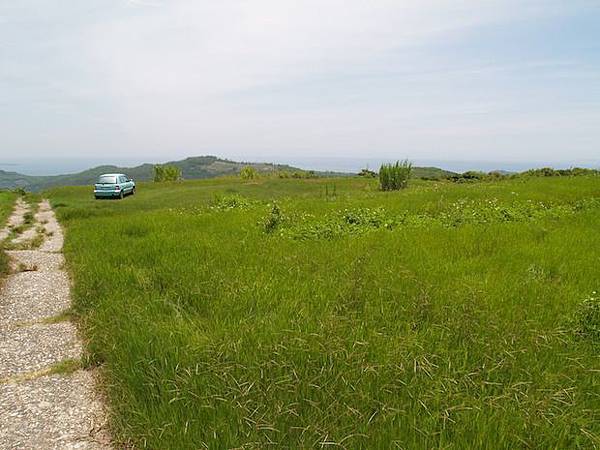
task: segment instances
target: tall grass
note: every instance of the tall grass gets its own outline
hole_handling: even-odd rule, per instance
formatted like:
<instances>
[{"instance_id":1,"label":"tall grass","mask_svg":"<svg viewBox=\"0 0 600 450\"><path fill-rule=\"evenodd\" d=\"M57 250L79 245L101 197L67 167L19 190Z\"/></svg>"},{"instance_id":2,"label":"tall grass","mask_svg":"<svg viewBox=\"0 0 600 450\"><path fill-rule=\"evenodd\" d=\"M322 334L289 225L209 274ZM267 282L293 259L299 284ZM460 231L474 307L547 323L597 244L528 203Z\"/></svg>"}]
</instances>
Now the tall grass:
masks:
<instances>
[{"instance_id":1,"label":"tall grass","mask_svg":"<svg viewBox=\"0 0 600 450\"><path fill-rule=\"evenodd\" d=\"M4 228L7 220L12 211L17 195L16 193L9 191L0 191L0 230ZM9 271L9 259L4 250L4 243L0 241L0 284L2 279Z\"/></svg>"},{"instance_id":2,"label":"tall grass","mask_svg":"<svg viewBox=\"0 0 600 450\"><path fill-rule=\"evenodd\" d=\"M382 165L379 172L380 188L384 191L400 190L406 188L408 185L412 170L412 163L407 160L399 161L393 164L390 163Z\"/></svg>"},{"instance_id":3,"label":"tall grass","mask_svg":"<svg viewBox=\"0 0 600 450\"><path fill-rule=\"evenodd\" d=\"M13 209L14 203L17 197L17 194L11 191L0 190L0 229L4 227L8 218L11 213Z\"/></svg>"},{"instance_id":4,"label":"tall grass","mask_svg":"<svg viewBox=\"0 0 600 450\"><path fill-rule=\"evenodd\" d=\"M75 307L87 337L90 363L101 366L117 438L141 448L440 448L595 448L600 434L599 360L595 340L569 326L575 316L580 324L582 302L598 290L597 255L600 239L597 229L600 211L593 208L562 216L510 222L469 222L453 228L437 223L377 230L369 233L299 241L264 231L264 216L296 221L346 211L384 210L397 215L442 217L464 202L478 204L494 198L498 207L515 202L560 204L600 196L597 179L583 177L576 179L546 178L463 185L415 182L413 188L391 196L378 192L376 180L336 179L337 199L325 201L322 193L328 180L261 179L252 185L233 178L166 185L141 185L138 195L123 202L93 202L84 188L60 188L49 193L66 231L66 258L74 283ZM245 208L213 208L215 194L242 196ZM349 214L351 223L362 223L364 215Z\"/></svg>"}]
</instances>

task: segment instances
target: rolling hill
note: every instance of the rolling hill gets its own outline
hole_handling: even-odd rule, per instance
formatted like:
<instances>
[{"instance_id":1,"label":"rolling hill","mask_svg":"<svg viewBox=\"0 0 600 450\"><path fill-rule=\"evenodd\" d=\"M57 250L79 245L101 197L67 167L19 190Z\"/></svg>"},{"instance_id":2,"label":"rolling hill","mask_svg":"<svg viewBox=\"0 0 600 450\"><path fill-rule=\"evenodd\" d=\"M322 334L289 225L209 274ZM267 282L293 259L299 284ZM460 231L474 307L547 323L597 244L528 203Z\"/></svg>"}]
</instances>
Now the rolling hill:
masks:
<instances>
[{"instance_id":1,"label":"rolling hill","mask_svg":"<svg viewBox=\"0 0 600 450\"><path fill-rule=\"evenodd\" d=\"M26 175L15 172L0 171L0 189L8 189L21 188L32 191L36 191L57 186L71 186L92 184L97 177L103 173L122 172L139 181L148 181L152 179L154 164L147 163L134 167L120 167L112 165L97 166L81 172L70 174L47 176L40 176ZM301 169L286 165L265 163L259 163L237 162L212 156L197 156L178 161L173 161L165 163L179 167L182 171L184 179L198 179L211 178L226 175L236 175L245 165L250 165L260 172L265 173L276 171L297 171ZM420 178L438 178L451 173L437 168L422 168L416 167L414 171L414 176ZM318 172L319 175L331 176L348 175L339 173L327 172Z\"/></svg>"}]
</instances>

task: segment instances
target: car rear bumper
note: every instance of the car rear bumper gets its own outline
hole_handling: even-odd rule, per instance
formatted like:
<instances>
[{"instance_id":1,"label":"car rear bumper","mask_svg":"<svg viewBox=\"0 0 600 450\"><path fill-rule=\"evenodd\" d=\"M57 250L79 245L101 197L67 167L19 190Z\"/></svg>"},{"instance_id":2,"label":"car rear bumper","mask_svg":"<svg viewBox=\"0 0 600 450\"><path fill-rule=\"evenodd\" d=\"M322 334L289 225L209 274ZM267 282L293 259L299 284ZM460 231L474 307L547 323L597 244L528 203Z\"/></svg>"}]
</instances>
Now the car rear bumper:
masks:
<instances>
[{"instance_id":1,"label":"car rear bumper","mask_svg":"<svg viewBox=\"0 0 600 450\"><path fill-rule=\"evenodd\" d=\"M94 193L95 197L104 197L109 198L116 197L120 196L121 192L122 191L104 190L95 190Z\"/></svg>"}]
</instances>

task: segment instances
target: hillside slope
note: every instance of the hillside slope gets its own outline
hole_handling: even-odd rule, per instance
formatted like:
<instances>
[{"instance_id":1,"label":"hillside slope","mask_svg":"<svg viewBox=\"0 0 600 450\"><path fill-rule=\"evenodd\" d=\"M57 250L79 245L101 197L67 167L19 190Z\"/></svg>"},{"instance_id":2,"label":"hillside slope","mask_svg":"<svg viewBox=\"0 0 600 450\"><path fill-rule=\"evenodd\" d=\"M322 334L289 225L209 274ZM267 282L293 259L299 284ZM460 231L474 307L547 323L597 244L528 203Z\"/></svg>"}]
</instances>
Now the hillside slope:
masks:
<instances>
[{"instance_id":1,"label":"hillside slope","mask_svg":"<svg viewBox=\"0 0 600 450\"><path fill-rule=\"evenodd\" d=\"M124 173L139 181L150 181L153 176L153 164L146 163L135 167L122 167L111 165L98 166L78 173L52 176L34 176L0 170L0 189L24 188L28 190L35 191L57 186L91 185L101 173ZM302 170L288 165L264 163L237 162L212 156L197 156L178 161L172 161L164 164L175 165L181 169L184 179L202 179L228 175L235 175L245 166L250 165L263 174L275 171L295 171ZM415 178L440 178L451 173L438 168L430 167L415 167L413 173ZM316 172L320 175L337 176L346 174L328 172Z\"/></svg>"},{"instance_id":2,"label":"hillside slope","mask_svg":"<svg viewBox=\"0 0 600 450\"><path fill-rule=\"evenodd\" d=\"M122 172L139 181L147 181L152 179L153 173L153 164L146 163L135 167L121 167L113 165L98 166L78 173L52 176L37 176L25 175L14 172L0 171L0 188L23 188L35 191L55 186L82 185L92 184L101 173ZM253 163L237 162L219 158L214 156L200 156L187 158L179 161L173 161L165 163L177 166L181 169L185 179L195 179L210 178L219 176L236 174L243 166L250 165L260 172L267 172L275 170L299 170L285 165L276 165L265 163Z\"/></svg>"}]
</instances>

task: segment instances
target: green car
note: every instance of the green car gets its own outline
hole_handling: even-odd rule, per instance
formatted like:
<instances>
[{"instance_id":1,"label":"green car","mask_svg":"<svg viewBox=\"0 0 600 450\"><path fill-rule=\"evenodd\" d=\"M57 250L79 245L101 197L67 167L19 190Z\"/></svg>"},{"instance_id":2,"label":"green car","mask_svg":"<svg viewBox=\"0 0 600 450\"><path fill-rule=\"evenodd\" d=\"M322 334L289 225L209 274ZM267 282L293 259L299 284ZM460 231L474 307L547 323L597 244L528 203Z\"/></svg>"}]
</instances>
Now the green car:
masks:
<instances>
[{"instance_id":1,"label":"green car","mask_svg":"<svg viewBox=\"0 0 600 450\"><path fill-rule=\"evenodd\" d=\"M102 174L99 178L94 187L94 194L96 199L105 198L118 198L123 199L125 195L133 195L136 191L136 186L134 181L124 174Z\"/></svg>"}]
</instances>

